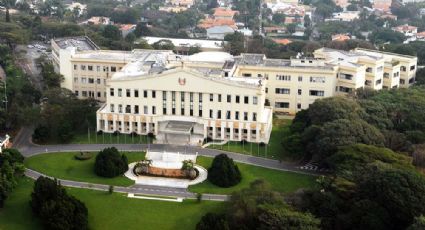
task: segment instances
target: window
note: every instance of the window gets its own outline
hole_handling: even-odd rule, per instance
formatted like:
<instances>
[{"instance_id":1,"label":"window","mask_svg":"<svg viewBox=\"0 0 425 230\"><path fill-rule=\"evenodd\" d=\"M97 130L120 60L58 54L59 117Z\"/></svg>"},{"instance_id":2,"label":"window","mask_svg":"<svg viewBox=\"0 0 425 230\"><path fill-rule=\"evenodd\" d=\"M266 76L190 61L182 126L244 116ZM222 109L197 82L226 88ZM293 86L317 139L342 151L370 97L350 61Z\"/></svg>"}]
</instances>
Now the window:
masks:
<instances>
[{"instance_id":1,"label":"window","mask_svg":"<svg viewBox=\"0 0 425 230\"><path fill-rule=\"evenodd\" d=\"M85 70L86 68L86 66L84 65L82 65L80 66L81 70Z\"/></svg>"},{"instance_id":2,"label":"window","mask_svg":"<svg viewBox=\"0 0 425 230\"><path fill-rule=\"evenodd\" d=\"M101 79L97 78L96 82L97 84L101 84Z\"/></svg>"},{"instance_id":3,"label":"window","mask_svg":"<svg viewBox=\"0 0 425 230\"><path fill-rule=\"evenodd\" d=\"M108 72L109 71L109 67L107 66L103 66L103 72Z\"/></svg>"},{"instance_id":4,"label":"window","mask_svg":"<svg viewBox=\"0 0 425 230\"><path fill-rule=\"evenodd\" d=\"M82 91L82 95L83 97L87 97L87 91Z\"/></svg>"},{"instance_id":5,"label":"window","mask_svg":"<svg viewBox=\"0 0 425 230\"><path fill-rule=\"evenodd\" d=\"M310 82L315 83L325 83L325 77L310 77Z\"/></svg>"},{"instance_id":6,"label":"window","mask_svg":"<svg viewBox=\"0 0 425 230\"><path fill-rule=\"evenodd\" d=\"M278 108L289 108L289 103L287 102L275 102L275 107Z\"/></svg>"},{"instance_id":7,"label":"window","mask_svg":"<svg viewBox=\"0 0 425 230\"><path fill-rule=\"evenodd\" d=\"M139 96L139 90L135 89L134 92L134 97L138 98Z\"/></svg>"},{"instance_id":8,"label":"window","mask_svg":"<svg viewBox=\"0 0 425 230\"><path fill-rule=\"evenodd\" d=\"M90 84L94 84L94 79L92 78L88 78L89 85Z\"/></svg>"},{"instance_id":9,"label":"window","mask_svg":"<svg viewBox=\"0 0 425 230\"><path fill-rule=\"evenodd\" d=\"M167 113L166 108L166 107L167 101L166 103L167 97L167 93L166 91L162 91L163 105L163 115L165 115Z\"/></svg>"},{"instance_id":10,"label":"window","mask_svg":"<svg viewBox=\"0 0 425 230\"><path fill-rule=\"evenodd\" d=\"M77 96L79 96L79 91L75 91L74 94Z\"/></svg>"},{"instance_id":11,"label":"window","mask_svg":"<svg viewBox=\"0 0 425 230\"><path fill-rule=\"evenodd\" d=\"M310 90L310 96L324 96L324 91L318 90Z\"/></svg>"},{"instance_id":12,"label":"window","mask_svg":"<svg viewBox=\"0 0 425 230\"><path fill-rule=\"evenodd\" d=\"M131 90L130 89L126 89L126 97L131 97Z\"/></svg>"},{"instance_id":13,"label":"window","mask_svg":"<svg viewBox=\"0 0 425 230\"><path fill-rule=\"evenodd\" d=\"M383 71L383 66L379 66L378 68L377 66L377 72L379 72Z\"/></svg>"},{"instance_id":14,"label":"window","mask_svg":"<svg viewBox=\"0 0 425 230\"><path fill-rule=\"evenodd\" d=\"M110 112L114 112L114 104L110 104Z\"/></svg>"},{"instance_id":15,"label":"window","mask_svg":"<svg viewBox=\"0 0 425 230\"><path fill-rule=\"evenodd\" d=\"M81 83L84 84L88 83L87 82L87 78L83 77L81 79Z\"/></svg>"},{"instance_id":16,"label":"window","mask_svg":"<svg viewBox=\"0 0 425 230\"><path fill-rule=\"evenodd\" d=\"M410 66L410 68L411 72L413 69L414 71L416 67L417 66L414 65Z\"/></svg>"},{"instance_id":17,"label":"window","mask_svg":"<svg viewBox=\"0 0 425 230\"><path fill-rule=\"evenodd\" d=\"M298 82L302 82L303 78L302 76L298 76Z\"/></svg>"},{"instance_id":18,"label":"window","mask_svg":"<svg viewBox=\"0 0 425 230\"><path fill-rule=\"evenodd\" d=\"M209 118L213 118L213 110L211 108L209 111Z\"/></svg>"},{"instance_id":19,"label":"window","mask_svg":"<svg viewBox=\"0 0 425 230\"><path fill-rule=\"evenodd\" d=\"M88 65L88 71L93 71L93 66L92 65Z\"/></svg>"},{"instance_id":20,"label":"window","mask_svg":"<svg viewBox=\"0 0 425 230\"><path fill-rule=\"evenodd\" d=\"M407 68L405 66L401 66L400 69L402 72L406 72Z\"/></svg>"},{"instance_id":21,"label":"window","mask_svg":"<svg viewBox=\"0 0 425 230\"><path fill-rule=\"evenodd\" d=\"M366 70L366 72L371 73L373 72L373 69L371 67L367 67Z\"/></svg>"},{"instance_id":22,"label":"window","mask_svg":"<svg viewBox=\"0 0 425 230\"><path fill-rule=\"evenodd\" d=\"M231 95L227 95L227 102L230 103L231 103Z\"/></svg>"},{"instance_id":23,"label":"window","mask_svg":"<svg viewBox=\"0 0 425 230\"><path fill-rule=\"evenodd\" d=\"M74 77L74 83L78 83L78 77Z\"/></svg>"},{"instance_id":24,"label":"window","mask_svg":"<svg viewBox=\"0 0 425 230\"><path fill-rule=\"evenodd\" d=\"M118 90L118 97L122 97L122 89L120 87Z\"/></svg>"},{"instance_id":25,"label":"window","mask_svg":"<svg viewBox=\"0 0 425 230\"><path fill-rule=\"evenodd\" d=\"M244 121L247 121L248 119L248 112L244 112Z\"/></svg>"},{"instance_id":26,"label":"window","mask_svg":"<svg viewBox=\"0 0 425 230\"><path fill-rule=\"evenodd\" d=\"M148 114L148 106L144 106L143 110L144 108L144 114Z\"/></svg>"},{"instance_id":27,"label":"window","mask_svg":"<svg viewBox=\"0 0 425 230\"><path fill-rule=\"evenodd\" d=\"M131 113L131 106L130 105L126 105L125 112L126 113Z\"/></svg>"},{"instance_id":28,"label":"window","mask_svg":"<svg viewBox=\"0 0 425 230\"><path fill-rule=\"evenodd\" d=\"M227 111L226 114L226 119L230 120L231 118L231 111Z\"/></svg>"},{"instance_id":29,"label":"window","mask_svg":"<svg viewBox=\"0 0 425 230\"><path fill-rule=\"evenodd\" d=\"M180 92L181 102L181 107L180 105L181 109L181 115L185 115L185 109L184 111L185 105L185 92Z\"/></svg>"},{"instance_id":30,"label":"window","mask_svg":"<svg viewBox=\"0 0 425 230\"><path fill-rule=\"evenodd\" d=\"M111 72L116 72L116 67L114 66L111 67Z\"/></svg>"},{"instance_id":31,"label":"window","mask_svg":"<svg viewBox=\"0 0 425 230\"><path fill-rule=\"evenodd\" d=\"M210 102L213 102L213 97L214 99L213 94L210 94L209 99L210 97Z\"/></svg>"},{"instance_id":32,"label":"window","mask_svg":"<svg viewBox=\"0 0 425 230\"><path fill-rule=\"evenodd\" d=\"M74 70L77 70L77 65L74 65Z\"/></svg>"},{"instance_id":33,"label":"window","mask_svg":"<svg viewBox=\"0 0 425 230\"><path fill-rule=\"evenodd\" d=\"M156 91L154 90L152 90L152 98L156 98Z\"/></svg>"},{"instance_id":34,"label":"window","mask_svg":"<svg viewBox=\"0 0 425 230\"><path fill-rule=\"evenodd\" d=\"M217 119L221 119L221 110L218 110L217 113Z\"/></svg>"},{"instance_id":35,"label":"window","mask_svg":"<svg viewBox=\"0 0 425 230\"><path fill-rule=\"evenodd\" d=\"M242 76L245 77L250 77L253 75L250 73L243 73Z\"/></svg>"},{"instance_id":36,"label":"window","mask_svg":"<svg viewBox=\"0 0 425 230\"><path fill-rule=\"evenodd\" d=\"M257 121L257 113L254 112L252 115L252 119L253 121Z\"/></svg>"},{"instance_id":37,"label":"window","mask_svg":"<svg viewBox=\"0 0 425 230\"><path fill-rule=\"evenodd\" d=\"M302 95L302 89L298 89L298 95Z\"/></svg>"},{"instance_id":38,"label":"window","mask_svg":"<svg viewBox=\"0 0 425 230\"><path fill-rule=\"evenodd\" d=\"M235 114L235 120L239 120L239 111L236 111Z\"/></svg>"},{"instance_id":39,"label":"window","mask_svg":"<svg viewBox=\"0 0 425 230\"><path fill-rule=\"evenodd\" d=\"M297 103L297 109L301 109L301 103Z\"/></svg>"},{"instance_id":40,"label":"window","mask_svg":"<svg viewBox=\"0 0 425 230\"><path fill-rule=\"evenodd\" d=\"M99 71L100 73L100 66L98 66L96 68L98 73Z\"/></svg>"},{"instance_id":41,"label":"window","mask_svg":"<svg viewBox=\"0 0 425 230\"><path fill-rule=\"evenodd\" d=\"M389 73L385 72L384 71L383 77L385 78L389 78Z\"/></svg>"},{"instance_id":42,"label":"window","mask_svg":"<svg viewBox=\"0 0 425 230\"><path fill-rule=\"evenodd\" d=\"M155 116L156 112L156 106L152 106L152 114L154 114Z\"/></svg>"},{"instance_id":43,"label":"window","mask_svg":"<svg viewBox=\"0 0 425 230\"><path fill-rule=\"evenodd\" d=\"M351 80L353 79L353 75L351 74L340 73L339 76L340 79Z\"/></svg>"},{"instance_id":44,"label":"window","mask_svg":"<svg viewBox=\"0 0 425 230\"><path fill-rule=\"evenodd\" d=\"M404 79L400 79L400 84L405 84L405 80Z\"/></svg>"},{"instance_id":45,"label":"window","mask_svg":"<svg viewBox=\"0 0 425 230\"><path fill-rule=\"evenodd\" d=\"M289 75L276 75L276 80L285 81L291 81L291 76Z\"/></svg>"},{"instance_id":46,"label":"window","mask_svg":"<svg viewBox=\"0 0 425 230\"><path fill-rule=\"evenodd\" d=\"M338 91L348 93L353 91L351 88L340 86Z\"/></svg>"},{"instance_id":47,"label":"window","mask_svg":"<svg viewBox=\"0 0 425 230\"><path fill-rule=\"evenodd\" d=\"M240 96L238 94L235 99L236 103L238 103L239 105L240 101Z\"/></svg>"},{"instance_id":48,"label":"window","mask_svg":"<svg viewBox=\"0 0 425 230\"><path fill-rule=\"evenodd\" d=\"M139 107L140 106L136 105L134 107L134 112L135 114L139 114Z\"/></svg>"},{"instance_id":49,"label":"window","mask_svg":"<svg viewBox=\"0 0 425 230\"><path fill-rule=\"evenodd\" d=\"M144 98L147 98L148 96L148 91L146 90L144 90L143 93ZM175 99L174 98L174 100L175 100Z\"/></svg>"},{"instance_id":50,"label":"window","mask_svg":"<svg viewBox=\"0 0 425 230\"><path fill-rule=\"evenodd\" d=\"M248 104L249 102L249 97L248 96L244 96L244 104Z\"/></svg>"},{"instance_id":51,"label":"window","mask_svg":"<svg viewBox=\"0 0 425 230\"><path fill-rule=\"evenodd\" d=\"M218 102L222 102L222 95L220 94L218 94Z\"/></svg>"},{"instance_id":52,"label":"window","mask_svg":"<svg viewBox=\"0 0 425 230\"><path fill-rule=\"evenodd\" d=\"M290 94L290 89L284 88L276 88L275 91L276 94Z\"/></svg>"},{"instance_id":53,"label":"window","mask_svg":"<svg viewBox=\"0 0 425 230\"><path fill-rule=\"evenodd\" d=\"M101 97L101 92L97 92L97 96L98 98Z\"/></svg>"},{"instance_id":54,"label":"window","mask_svg":"<svg viewBox=\"0 0 425 230\"><path fill-rule=\"evenodd\" d=\"M253 96L253 104L256 105L258 104L258 100L257 96Z\"/></svg>"},{"instance_id":55,"label":"window","mask_svg":"<svg viewBox=\"0 0 425 230\"><path fill-rule=\"evenodd\" d=\"M110 96L114 96L114 88L110 88Z\"/></svg>"},{"instance_id":56,"label":"window","mask_svg":"<svg viewBox=\"0 0 425 230\"><path fill-rule=\"evenodd\" d=\"M198 115L200 117L202 117L202 112L203 106L202 108L203 95L204 94L200 93L198 95L199 104L199 108Z\"/></svg>"},{"instance_id":57,"label":"window","mask_svg":"<svg viewBox=\"0 0 425 230\"><path fill-rule=\"evenodd\" d=\"M375 85L378 85L382 83L382 79L378 79L378 81L377 79Z\"/></svg>"},{"instance_id":58,"label":"window","mask_svg":"<svg viewBox=\"0 0 425 230\"><path fill-rule=\"evenodd\" d=\"M118 106L118 112L121 113L122 113L122 105L120 103Z\"/></svg>"}]
</instances>

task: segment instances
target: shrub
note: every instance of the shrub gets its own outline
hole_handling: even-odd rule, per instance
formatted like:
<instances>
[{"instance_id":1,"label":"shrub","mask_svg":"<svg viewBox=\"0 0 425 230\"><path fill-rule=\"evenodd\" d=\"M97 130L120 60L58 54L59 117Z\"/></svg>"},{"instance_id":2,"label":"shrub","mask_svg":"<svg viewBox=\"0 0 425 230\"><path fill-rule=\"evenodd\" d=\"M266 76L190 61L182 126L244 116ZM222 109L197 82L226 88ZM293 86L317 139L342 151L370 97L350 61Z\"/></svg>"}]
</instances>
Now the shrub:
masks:
<instances>
[{"instance_id":1,"label":"shrub","mask_svg":"<svg viewBox=\"0 0 425 230\"><path fill-rule=\"evenodd\" d=\"M230 229L229 226L229 225L224 214L207 213L202 217L200 221L196 226L196 230L213 230L217 229L226 230Z\"/></svg>"},{"instance_id":2,"label":"shrub","mask_svg":"<svg viewBox=\"0 0 425 230\"><path fill-rule=\"evenodd\" d=\"M102 135L103 133L102 129L101 131L100 129L98 132L97 130L97 135Z\"/></svg>"},{"instance_id":3,"label":"shrub","mask_svg":"<svg viewBox=\"0 0 425 230\"><path fill-rule=\"evenodd\" d=\"M121 133L118 131L114 131L113 134L113 136L117 136Z\"/></svg>"},{"instance_id":4,"label":"shrub","mask_svg":"<svg viewBox=\"0 0 425 230\"><path fill-rule=\"evenodd\" d=\"M155 136L152 132L149 132L147 135L148 137L152 139L156 137Z\"/></svg>"},{"instance_id":5,"label":"shrub","mask_svg":"<svg viewBox=\"0 0 425 230\"><path fill-rule=\"evenodd\" d=\"M109 194L112 194L114 191L114 186L112 185L110 185L108 190Z\"/></svg>"},{"instance_id":6,"label":"shrub","mask_svg":"<svg viewBox=\"0 0 425 230\"><path fill-rule=\"evenodd\" d=\"M208 171L208 179L214 184L221 187L229 187L233 186L237 184L241 181L241 175L239 170L237 166L233 161L234 160L230 158L225 154L220 154L215 157L213 161L211 166Z\"/></svg>"},{"instance_id":7,"label":"shrub","mask_svg":"<svg viewBox=\"0 0 425 230\"><path fill-rule=\"evenodd\" d=\"M96 156L95 167L95 173L100 176L105 177L109 177L109 178L121 175L127 171L128 169L128 162L127 157L123 154L122 156L115 147L110 147L112 148L106 148L99 152L100 153Z\"/></svg>"},{"instance_id":8,"label":"shrub","mask_svg":"<svg viewBox=\"0 0 425 230\"><path fill-rule=\"evenodd\" d=\"M77 160L87 160L92 158L93 156L93 154L89 152L80 152L76 154L75 153L74 158Z\"/></svg>"},{"instance_id":9,"label":"shrub","mask_svg":"<svg viewBox=\"0 0 425 230\"><path fill-rule=\"evenodd\" d=\"M39 177L34 185L34 189L31 195L30 205L34 214L41 219L42 224L44 225L45 229L79 229L83 230L88 229L88 211L84 203L83 203L74 197L67 194L65 189L55 180L50 179L46 177Z\"/></svg>"}]
</instances>

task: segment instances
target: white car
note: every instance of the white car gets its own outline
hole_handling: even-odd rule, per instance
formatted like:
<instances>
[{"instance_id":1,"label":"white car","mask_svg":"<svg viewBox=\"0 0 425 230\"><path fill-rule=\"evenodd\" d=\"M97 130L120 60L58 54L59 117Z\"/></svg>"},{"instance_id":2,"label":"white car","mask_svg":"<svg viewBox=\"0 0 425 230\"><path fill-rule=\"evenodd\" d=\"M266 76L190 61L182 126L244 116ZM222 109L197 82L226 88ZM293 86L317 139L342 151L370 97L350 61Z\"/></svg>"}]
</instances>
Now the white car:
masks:
<instances>
[{"instance_id":1,"label":"white car","mask_svg":"<svg viewBox=\"0 0 425 230\"><path fill-rule=\"evenodd\" d=\"M33 45L29 45L28 44L27 48L31 49L35 47Z\"/></svg>"}]
</instances>

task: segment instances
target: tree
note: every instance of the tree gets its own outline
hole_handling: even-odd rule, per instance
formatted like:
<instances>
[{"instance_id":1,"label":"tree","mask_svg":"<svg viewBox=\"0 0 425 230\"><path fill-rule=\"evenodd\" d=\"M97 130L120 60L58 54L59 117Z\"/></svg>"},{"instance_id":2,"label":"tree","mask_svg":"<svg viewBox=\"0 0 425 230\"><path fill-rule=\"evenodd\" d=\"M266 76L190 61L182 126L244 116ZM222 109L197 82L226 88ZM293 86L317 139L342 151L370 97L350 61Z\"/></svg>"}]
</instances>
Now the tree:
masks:
<instances>
[{"instance_id":1,"label":"tree","mask_svg":"<svg viewBox=\"0 0 425 230\"><path fill-rule=\"evenodd\" d=\"M233 186L237 184L242 180L241 175L237 165L232 161L234 160L230 158L225 154L218 154L214 159L211 166L208 170L208 180L214 184L221 187L229 187Z\"/></svg>"},{"instance_id":2,"label":"tree","mask_svg":"<svg viewBox=\"0 0 425 230\"><path fill-rule=\"evenodd\" d=\"M231 54L234 55L238 55L241 53L245 52L245 47L244 42L245 44L245 39L243 34L239 32L235 32L234 34L229 34L225 35L224 40L228 42L226 45L225 50Z\"/></svg>"},{"instance_id":3,"label":"tree","mask_svg":"<svg viewBox=\"0 0 425 230\"><path fill-rule=\"evenodd\" d=\"M332 121L339 119L346 119L351 120L360 118L364 111L363 110L356 101L349 99L341 97L332 97L328 98L317 100L312 104L310 106L308 110L308 114L309 118L313 124L321 125L327 122Z\"/></svg>"},{"instance_id":4,"label":"tree","mask_svg":"<svg viewBox=\"0 0 425 230\"><path fill-rule=\"evenodd\" d=\"M42 223L46 229L55 229L72 230L81 229L83 230L88 229L88 211L85 205L74 197L67 194L65 189L55 180L50 179L46 177L39 177L34 184L34 189L31 195L30 205L34 214L41 219Z\"/></svg>"},{"instance_id":5,"label":"tree","mask_svg":"<svg viewBox=\"0 0 425 230\"><path fill-rule=\"evenodd\" d=\"M407 228L407 230L420 230L425 229L425 217L422 215L418 217L415 217L414 223Z\"/></svg>"},{"instance_id":6,"label":"tree","mask_svg":"<svg viewBox=\"0 0 425 230\"><path fill-rule=\"evenodd\" d=\"M284 205L280 206L275 205L271 204L261 205L258 208L258 218L257 216L258 225L257 229L265 229L263 230L272 229L280 230L293 229L299 229L320 230L320 220L315 217L309 213L304 213L295 211Z\"/></svg>"},{"instance_id":7,"label":"tree","mask_svg":"<svg viewBox=\"0 0 425 230\"><path fill-rule=\"evenodd\" d=\"M23 157L19 151L15 149L4 149L0 156L0 176L1 174L0 181L0 208L2 208L9 194L14 188L17 184L17 180L19 176L21 176L24 171L23 161Z\"/></svg>"},{"instance_id":8,"label":"tree","mask_svg":"<svg viewBox=\"0 0 425 230\"><path fill-rule=\"evenodd\" d=\"M402 33L394 31L393 30L384 28L385 29L379 29L375 31L370 35L370 39L373 43L378 44L387 42L394 43L401 43L405 40L405 36Z\"/></svg>"},{"instance_id":9,"label":"tree","mask_svg":"<svg viewBox=\"0 0 425 230\"><path fill-rule=\"evenodd\" d=\"M114 41L121 40L121 31L116 26L112 25L107 25L103 28L102 32L102 36L104 36L104 37Z\"/></svg>"},{"instance_id":10,"label":"tree","mask_svg":"<svg viewBox=\"0 0 425 230\"><path fill-rule=\"evenodd\" d=\"M272 20L273 22L277 24L281 24L284 23L285 19L285 14L279 13L275 13L274 15L273 13Z\"/></svg>"},{"instance_id":11,"label":"tree","mask_svg":"<svg viewBox=\"0 0 425 230\"><path fill-rule=\"evenodd\" d=\"M0 3L0 5L4 6L6 10L5 17L5 22L10 22L10 11L9 13L10 8L11 8L15 5L16 1L17 0L1 0Z\"/></svg>"},{"instance_id":12,"label":"tree","mask_svg":"<svg viewBox=\"0 0 425 230\"><path fill-rule=\"evenodd\" d=\"M171 41L172 40L163 39L158 41L153 44L152 45L153 48L159 50L174 50L175 46L174 45Z\"/></svg>"},{"instance_id":13,"label":"tree","mask_svg":"<svg viewBox=\"0 0 425 230\"><path fill-rule=\"evenodd\" d=\"M99 152L97 156L96 157L94 169L96 174L103 177L113 177L124 174L128 169L128 163L127 159L125 155L121 155L115 147L110 147L112 148L106 148Z\"/></svg>"},{"instance_id":14,"label":"tree","mask_svg":"<svg viewBox=\"0 0 425 230\"><path fill-rule=\"evenodd\" d=\"M421 68L417 70L415 80L416 80L416 84L419 85L425 85L425 68Z\"/></svg>"}]
</instances>

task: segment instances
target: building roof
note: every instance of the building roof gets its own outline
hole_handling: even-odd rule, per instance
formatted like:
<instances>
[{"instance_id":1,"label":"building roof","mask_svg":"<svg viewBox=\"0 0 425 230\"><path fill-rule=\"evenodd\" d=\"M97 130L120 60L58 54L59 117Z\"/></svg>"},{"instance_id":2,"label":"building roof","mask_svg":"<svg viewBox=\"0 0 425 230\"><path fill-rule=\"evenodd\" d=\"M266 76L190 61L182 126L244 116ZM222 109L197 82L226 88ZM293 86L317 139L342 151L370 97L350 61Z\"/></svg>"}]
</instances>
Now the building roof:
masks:
<instances>
[{"instance_id":1,"label":"building roof","mask_svg":"<svg viewBox=\"0 0 425 230\"><path fill-rule=\"evenodd\" d=\"M407 25L409 24L406 24L402 25L395 27L391 28L396 31L409 32L407 31L417 30L418 27L412 26Z\"/></svg>"},{"instance_id":2,"label":"building roof","mask_svg":"<svg viewBox=\"0 0 425 230\"><path fill-rule=\"evenodd\" d=\"M221 26L217 26L211 27L207 29L207 34L219 34L234 33L234 29L232 27L225 25Z\"/></svg>"},{"instance_id":3,"label":"building roof","mask_svg":"<svg viewBox=\"0 0 425 230\"><path fill-rule=\"evenodd\" d=\"M201 20L197 27L206 29L216 26L221 26L226 25L232 27L233 29L237 29L236 23L233 19L229 19L217 18L216 19L212 18L208 18Z\"/></svg>"},{"instance_id":4,"label":"building roof","mask_svg":"<svg viewBox=\"0 0 425 230\"><path fill-rule=\"evenodd\" d=\"M278 44L284 45L288 45L288 44L292 43L292 41L288 39L273 39L274 42Z\"/></svg>"},{"instance_id":5,"label":"building roof","mask_svg":"<svg viewBox=\"0 0 425 230\"><path fill-rule=\"evenodd\" d=\"M58 45L60 49L65 49L70 47L74 47L75 48L79 51L94 50L98 50L99 48L93 41L86 36L81 36L77 37L71 37L57 38L52 40Z\"/></svg>"},{"instance_id":6,"label":"building roof","mask_svg":"<svg viewBox=\"0 0 425 230\"><path fill-rule=\"evenodd\" d=\"M349 40L351 39L349 35L343 34L334 34L336 35L332 35L332 41L344 41Z\"/></svg>"},{"instance_id":7,"label":"building roof","mask_svg":"<svg viewBox=\"0 0 425 230\"><path fill-rule=\"evenodd\" d=\"M125 31L132 30L136 28L136 25L134 24L120 24L119 27L120 30Z\"/></svg>"},{"instance_id":8,"label":"building roof","mask_svg":"<svg viewBox=\"0 0 425 230\"><path fill-rule=\"evenodd\" d=\"M189 56L185 59L189 61L204 62L220 62L224 63L227 61L233 60L233 56L230 54L226 52L201 52Z\"/></svg>"},{"instance_id":9,"label":"building roof","mask_svg":"<svg viewBox=\"0 0 425 230\"><path fill-rule=\"evenodd\" d=\"M234 11L230 9L219 7L220 8L215 8L214 11L214 17L229 17L233 18L234 16L235 15L239 13L238 11Z\"/></svg>"}]
</instances>

